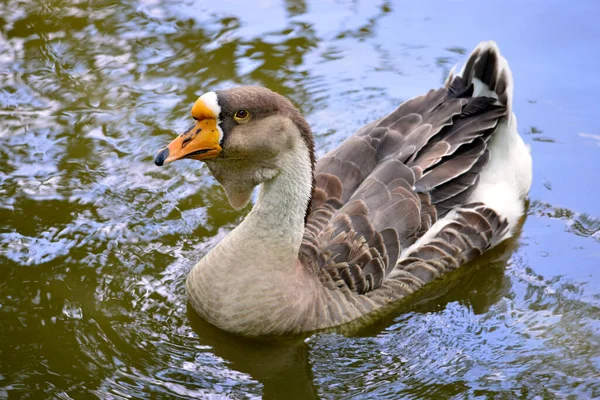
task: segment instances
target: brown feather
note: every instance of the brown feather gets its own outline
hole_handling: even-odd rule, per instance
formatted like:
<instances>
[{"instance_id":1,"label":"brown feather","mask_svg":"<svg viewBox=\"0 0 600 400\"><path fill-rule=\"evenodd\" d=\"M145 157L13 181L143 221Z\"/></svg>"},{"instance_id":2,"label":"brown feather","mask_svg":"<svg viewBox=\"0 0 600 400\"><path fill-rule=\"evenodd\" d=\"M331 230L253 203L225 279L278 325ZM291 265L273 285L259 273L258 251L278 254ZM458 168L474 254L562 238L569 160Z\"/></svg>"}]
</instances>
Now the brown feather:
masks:
<instances>
[{"instance_id":1,"label":"brown feather","mask_svg":"<svg viewBox=\"0 0 600 400\"><path fill-rule=\"evenodd\" d=\"M502 119L508 115L507 103L486 97L473 97L473 74L501 95L506 91L508 78L498 73L498 60L495 54L478 49L471 55L465 67L465 78L455 76L448 80L446 87L405 102L389 115L360 129L355 135L317 162L315 173L315 189L301 252L326 276L323 280L338 288L361 294L367 294L384 285L391 273L397 277L397 290L412 290L469 260L489 247L503 234L508 222L480 203L466 204L478 184L480 174L489 159L488 140ZM440 230L433 239L397 263L401 251L427 232L436 221L451 210L458 210L453 221Z\"/></svg>"}]
</instances>

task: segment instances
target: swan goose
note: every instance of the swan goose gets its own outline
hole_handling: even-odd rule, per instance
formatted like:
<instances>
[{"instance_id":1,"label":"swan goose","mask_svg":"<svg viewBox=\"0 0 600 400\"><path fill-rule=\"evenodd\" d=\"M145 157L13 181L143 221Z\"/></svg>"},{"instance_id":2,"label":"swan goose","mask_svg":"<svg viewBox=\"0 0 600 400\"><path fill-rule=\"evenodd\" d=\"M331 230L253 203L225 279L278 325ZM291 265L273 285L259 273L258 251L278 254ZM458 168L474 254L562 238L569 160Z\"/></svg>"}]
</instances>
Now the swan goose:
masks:
<instances>
[{"instance_id":1,"label":"swan goose","mask_svg":"<svg viewBox=\"0 0 600 400\"><path fill-rule=\"evenodd\" d=\"M513 85L511 71L494 42L483 42L472 52L460 74L450 73L444 87L404 102L389 115L367 125L319 160L315 162L313 138L308 124L296 108L284 97L263 87L241 87L205 93L192 106L194 125L157 153L155 164L159 166L184 158L202 160L225 191L231 206L238 210L249 203L254 187L261 185L258 199L247 217L193 267L186 281L187 296L195 311L211 323L227 331L249 336L297 333L337 326L377 312L510 237L524 209L524 201L531 183L532 166L529 150L518 133L511 109Z\"/></svg>"}]
</instances>

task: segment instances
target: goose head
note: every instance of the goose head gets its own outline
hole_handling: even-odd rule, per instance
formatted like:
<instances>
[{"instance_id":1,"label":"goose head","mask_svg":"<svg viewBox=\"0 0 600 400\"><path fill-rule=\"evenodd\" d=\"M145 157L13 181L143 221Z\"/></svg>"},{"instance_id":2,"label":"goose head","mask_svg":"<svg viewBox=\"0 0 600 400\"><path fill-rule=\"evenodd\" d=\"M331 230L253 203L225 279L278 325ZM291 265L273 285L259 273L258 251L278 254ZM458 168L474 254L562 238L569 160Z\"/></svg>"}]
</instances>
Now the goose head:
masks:
<instances>
[{"instance_id":1,"label":"goose head","mask_svg":"<svg viewBox=\"0 0 600 400\"><path fill-rule=\"evenodd\" d=\"M211 173L224 188L230 204L235 209L243 208L249 202L254 188L258 185L276 177L288 165L285 161L293 154L303 151L310 161L311 168L314 168L314 145L309 126L296 108L284 97L266 88L249 86L205 93L194 103L191 112L194 123L166 147L158 151L155 160L155 165L160 166L182 159L193 159L205 162Z\"/></svg>"}]
</instances>

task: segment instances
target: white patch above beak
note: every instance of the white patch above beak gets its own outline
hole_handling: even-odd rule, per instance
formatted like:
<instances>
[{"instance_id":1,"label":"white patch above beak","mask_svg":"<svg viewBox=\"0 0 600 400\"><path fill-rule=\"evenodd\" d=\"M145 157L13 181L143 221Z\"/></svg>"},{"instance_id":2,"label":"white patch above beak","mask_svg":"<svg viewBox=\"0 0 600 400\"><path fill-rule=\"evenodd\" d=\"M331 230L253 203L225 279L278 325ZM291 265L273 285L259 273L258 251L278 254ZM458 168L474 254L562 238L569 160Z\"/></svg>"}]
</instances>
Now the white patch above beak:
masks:
<instances>
[{"instance_id":1,"label":"white patch above beak","mask_svg":"<svg viewBox=\"0 0 600 400\"><path fill-rule=\"evenodd\" d=\"M219 132L219 144L222 145L223 136L223 132L220 125L221 121L220 117L221 109L216 92L211 91L206 93L205 93L199 98L204 104L216 117L217 124L217 128Z\"/></svg>"}]
</instances>

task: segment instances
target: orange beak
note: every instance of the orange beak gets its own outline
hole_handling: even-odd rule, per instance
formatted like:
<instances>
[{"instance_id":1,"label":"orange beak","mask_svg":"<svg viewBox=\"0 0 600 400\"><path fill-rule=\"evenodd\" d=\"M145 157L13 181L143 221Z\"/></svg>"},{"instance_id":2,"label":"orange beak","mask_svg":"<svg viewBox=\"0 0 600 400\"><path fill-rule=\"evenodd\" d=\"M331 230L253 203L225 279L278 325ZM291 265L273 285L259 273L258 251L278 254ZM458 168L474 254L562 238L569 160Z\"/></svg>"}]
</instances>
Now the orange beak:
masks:
<instances>
[{"instance_id":1,"label":"orange beak","mask_svg":"<svg viewBox=\"0 0 600 400\"><path fill-rule=\"evenodd\" d=\"M177 160L187 158L201 161L218 157L222 150L220 143L222 135L215 115L207 108L201 99L198 99L192 109L192 115L197 121L192 127L172 141L167 147L160 150L157 154L154 161L157 166L161 166Z\"/></svg>"}]
</instances>

